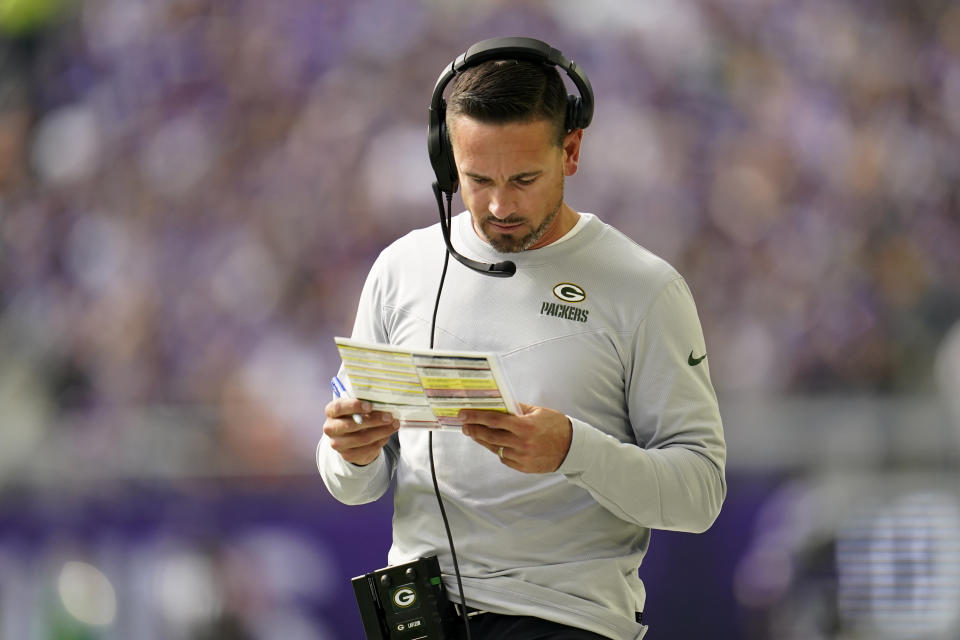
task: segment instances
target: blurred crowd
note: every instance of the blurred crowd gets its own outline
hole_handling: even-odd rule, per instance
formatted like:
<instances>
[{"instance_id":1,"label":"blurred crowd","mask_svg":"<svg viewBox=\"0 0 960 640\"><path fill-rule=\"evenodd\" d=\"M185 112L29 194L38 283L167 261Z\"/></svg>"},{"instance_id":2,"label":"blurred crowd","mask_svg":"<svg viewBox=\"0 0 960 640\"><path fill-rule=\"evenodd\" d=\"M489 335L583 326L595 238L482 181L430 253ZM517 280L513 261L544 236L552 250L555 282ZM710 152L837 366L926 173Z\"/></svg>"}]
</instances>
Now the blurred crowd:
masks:
<instances>
[{"instance_id":1,"label":"blurred crowd","mask_svg":"<svg viewBox=\"0 0 960 640\"><path fill-rule=\"evenodd\" d=\"M95 459L108 443L124 438L131 407L182 407L255 472L282 469L291 454L310 460L337 359L331 337L349 333L363 277L379 250L408 229L435 222L425 139L427 100L441 68L474 41L498 35L528 35L547 40L587 70L596 93L596 117L585 138L581 171L568 182L568 201L579 210L594 212L673 264L688 278L699 306L715 384L721 392L913 392L931 389L936 351L960 314L960 7L949 1L789 0L442 2L438 0L226 0L38 0L13 3L0 16L0 415L7 442L0 460L8 471L44 442L48 429L68 429L71 446Z\"/></svg>"},{"instance_id":2,"label":"blurred crowd","mask_svg":"<svg viewBox=\"0 0 960 640\"><path fill-rule=\"evenodd\" d=\"M339 638L357 623L346 579L382 562L390 505L341 512L314 482L312 458L338 357L331 338L349 333L363 278L378 252L396 236L436 220L425 141L427 102L441 68L472 43L496 35L526 35L546 40L587 71L596 93L596 116L586 134L579 173L567 181L567 200L574 208L595 213L676 266L690 282L704 326L713 381L732 407L785 396L943 393L960 420L960 5L949 0L522 0L0 0L0 638ZM659 573L652 555L651 615L662 625L710 624L675 637L714 635L716 622L744 616L741 637L851 637L877 637L875 622L935 610L925 629L957 631L956 578L935 568L956 566L957 482L937 469L931 482L912 482L890 506L871 510L860 485L798 480L760 510L752 540L747 525L769 487L732 490L715 535L698 537L711 556L701 563L683 538L657 537L658 552L679 549ZM905 438L937 432L905 418L840 406L811 430L771 409L768 415L810 438L836 430L835 451L866 450L887 465ZM904 540L905 552L891 559L903 581L894 608L882 592L864 594L861 554L891 550L889 540ZM718 587L703 601L707 616L688 616L691 588ZM772 455L786 441L769 427L758 456ZM274 476L304 473L298 492ZM741 424L733 424L730 442L751 443ZM208 475L227 476L222 485L206 485ZM253 498L229 492L249 486Z\"/></svg>"}]
</instances>

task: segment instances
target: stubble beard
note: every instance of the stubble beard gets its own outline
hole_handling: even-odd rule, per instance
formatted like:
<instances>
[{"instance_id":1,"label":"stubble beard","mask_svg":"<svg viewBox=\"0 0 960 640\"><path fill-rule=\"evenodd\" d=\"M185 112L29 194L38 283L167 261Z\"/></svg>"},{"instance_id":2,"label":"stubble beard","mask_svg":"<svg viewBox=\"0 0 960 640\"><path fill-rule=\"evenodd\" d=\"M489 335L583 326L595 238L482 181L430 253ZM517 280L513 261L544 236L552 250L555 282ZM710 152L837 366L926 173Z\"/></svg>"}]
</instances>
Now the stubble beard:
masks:
<instances>
[{"instance_id":1,"label":"stubble beard","mask_svg":"<svg viewBox=\"0 0 960 640\"><path fill-rule=\"evenodd\" d=\"M515 253L527 250L539 241L557 218L563 205L563 184L561 183L559 198L552 210L537 227L527 234L518 238L505 234L489 234L484 226L480 227L481 234L494 249L502 253ZM484 222L495 222L509 224L515 222L522 222L524 219L515 219L511 217L501 220L488 215Z\"/></svg>"}]
</instances>

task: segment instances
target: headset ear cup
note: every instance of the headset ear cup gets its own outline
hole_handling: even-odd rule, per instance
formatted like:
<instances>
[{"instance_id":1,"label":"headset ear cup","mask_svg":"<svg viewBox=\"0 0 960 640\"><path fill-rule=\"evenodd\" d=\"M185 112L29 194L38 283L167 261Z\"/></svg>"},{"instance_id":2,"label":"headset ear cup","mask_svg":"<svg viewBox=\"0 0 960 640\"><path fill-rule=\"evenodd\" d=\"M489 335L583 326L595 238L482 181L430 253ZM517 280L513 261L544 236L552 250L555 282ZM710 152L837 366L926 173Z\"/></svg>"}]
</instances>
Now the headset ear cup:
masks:
<instances>
[{"instance_id":1,"label":"headset ear cup","mask_svg":"<svg viewBox=\"0 0 960 640\"><path fill-rule=\"evenodd\" d=\"M583 128L582 121L582 99L578 96L568 95L565 124L566 131L570 131L576 129Z\"/></svg>"},{"instance_id":2,"label":"headset ear cup","mask_svg":"<svg viewBox=\"0 0 960 640\"><path fill-rule=\"evenodd\" d=\"M452 144L447 127L445 122L442 124L440 134L444 160L445 158L444 167L447 173L450 187L449 193L453 193L457 191L458 187L458 174L455 162Z\"/></svg>"},{"instance_id":3,"label":"headset ear cup","mask_svg":"<svg viewBox=\"0 0 960 640\"><path fill-rule=\"evenodd\" d=\"M445 113L445 103L442 99L439 104L431 107L429 113L428 138L428 151L430 160L438 185L443 192L451 194L456 191L458 184L456 168L453 159L452 147L446 130Z\"/></svg>"}]
</instances>

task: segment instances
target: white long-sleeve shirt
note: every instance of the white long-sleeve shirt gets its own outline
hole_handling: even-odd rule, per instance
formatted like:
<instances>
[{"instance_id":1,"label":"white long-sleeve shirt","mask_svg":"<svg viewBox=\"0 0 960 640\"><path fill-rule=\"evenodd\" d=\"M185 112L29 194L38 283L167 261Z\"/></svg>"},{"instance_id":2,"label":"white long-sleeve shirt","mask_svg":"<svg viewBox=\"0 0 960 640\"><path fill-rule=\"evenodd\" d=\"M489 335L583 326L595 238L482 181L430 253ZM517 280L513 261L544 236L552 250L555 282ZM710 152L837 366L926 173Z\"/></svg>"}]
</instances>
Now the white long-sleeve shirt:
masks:
<instances>
[{"instance_id":1,"label":"white long-sleeve shirt","mask_svg":"<svg viewBox=\"0 0 960 640\"><path fill-rule=\"evenodd\" d=\"M521 253L499 254L477 236L466 213L453 219L454 242L465 255L484 262L515 261L518 270L512 278L494 278L474 272L451 260L437 316L436 347L497 352L518 401L562 411L572 420L573 437L567 457L555 473L525 474L504 466L496 456L458 432L434 432L434 454L440 487L454 539L467 602L474 607L507 614L538 616L615 638L642 638L646 628L635 622L635 612L643 610L646 592L636 572L648 547L651 528L702 532L716 519L725 496L725 443L700 323L687 284L672 267L591 214L581 214L581 222L559 242ZM393 539L387 562L396 564L437 553L445 574L452 574L453 566L430 476L426 431L402 428L374 463L361 467L345 462L322 437L318 450L318 468L334 497L351 505L377 500L395 479ZM364 286L352 336L357 339L423 348L429 346L430 321L445 250L439 225L409 233L381 252Z\"/></svg>"}]
</instances>

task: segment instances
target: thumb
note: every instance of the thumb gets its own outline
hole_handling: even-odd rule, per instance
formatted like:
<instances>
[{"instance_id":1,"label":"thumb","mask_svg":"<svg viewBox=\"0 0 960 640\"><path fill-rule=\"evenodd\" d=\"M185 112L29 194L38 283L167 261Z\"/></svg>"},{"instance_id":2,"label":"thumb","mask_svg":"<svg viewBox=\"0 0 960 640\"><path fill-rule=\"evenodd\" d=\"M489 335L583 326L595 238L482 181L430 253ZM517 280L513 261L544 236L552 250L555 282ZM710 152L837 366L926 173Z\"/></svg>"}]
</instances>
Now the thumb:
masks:
<instances>
[{"instance_id":1,"label":"thumb","mask_svg":"<svg viewBox=\"0 0 960 640\"><path fill-rule=\"evenodd\" d=\"M521 411L521 415L529 414L533 412L538 408L537 406L518 402L518 405Z\"/></svg>"}]
</instances>

